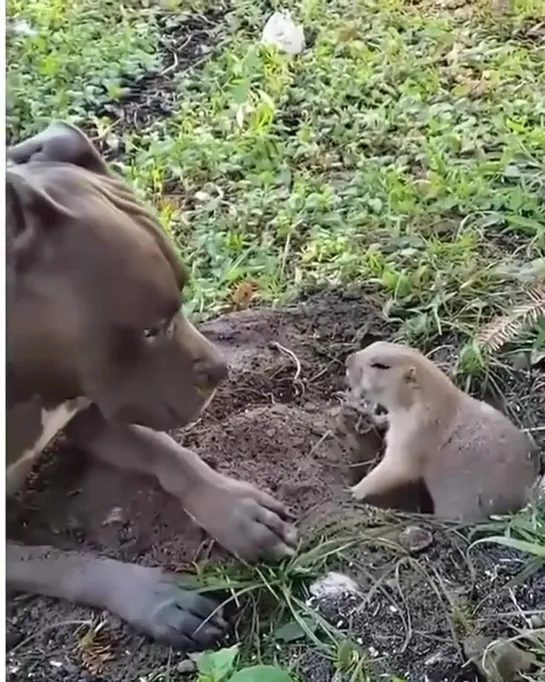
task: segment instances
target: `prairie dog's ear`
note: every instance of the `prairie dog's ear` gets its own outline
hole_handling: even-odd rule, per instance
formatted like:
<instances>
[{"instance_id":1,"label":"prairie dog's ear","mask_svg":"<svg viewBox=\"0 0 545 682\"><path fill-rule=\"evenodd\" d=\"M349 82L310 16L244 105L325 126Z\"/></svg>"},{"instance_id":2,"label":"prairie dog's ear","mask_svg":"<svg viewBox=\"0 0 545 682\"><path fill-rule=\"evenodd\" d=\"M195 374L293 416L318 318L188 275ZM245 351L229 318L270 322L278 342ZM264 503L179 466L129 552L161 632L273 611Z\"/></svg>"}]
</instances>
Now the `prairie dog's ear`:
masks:
<instances>
[{"instance_id":1,"label":"prairie dog's ear","mask_svg":"<svg viewBox=\"0 0 545 682\"><path fill-rule=\"evenodd\" d=\"M415 384L417 383L416 374L416 369L414 366L410 366L404 370L404 378L407 384Z\"/></svg>"},{"instance_id":2,"label":"prairie dog's ear","mask_svg":"<svg viewBox=\"0 0 545 682\"><path fill-rule=\"evenodd\" d=\"M86 135L79 129L68 122L57 121L50 124L46 130L7 149L8 164L24 164L32 161L69 163L103 175L109 175L109 171L105 163Z\"/></svg>"}]
</instances>

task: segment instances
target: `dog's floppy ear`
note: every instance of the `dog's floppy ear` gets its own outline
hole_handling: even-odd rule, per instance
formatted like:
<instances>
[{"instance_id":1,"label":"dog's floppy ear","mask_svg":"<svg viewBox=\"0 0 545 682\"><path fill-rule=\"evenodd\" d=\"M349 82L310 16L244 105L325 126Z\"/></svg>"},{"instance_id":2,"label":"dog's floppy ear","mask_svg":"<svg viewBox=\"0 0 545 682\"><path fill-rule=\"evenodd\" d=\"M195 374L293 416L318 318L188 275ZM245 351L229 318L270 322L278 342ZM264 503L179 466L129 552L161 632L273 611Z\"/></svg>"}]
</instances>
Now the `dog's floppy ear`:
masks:
<instances>
[{"instance_id":1,"label":"dog's floppy ear","mask_svg":"<svg viewBox=\"0 0 545 682\"><path fill-rule=\"evenodd\" d=\"M76 127L66 121L57 121L50 124L46 130L7 149L8 164L24 164L32 161L53 162L59 162L73 164L99 174L110 175L105 163L86 135Z\"/></svg>"},{"instance_id":2,"label":"dog's floppy ear","mask_svg":"<svg viewBox=\"0 0 545 682\"><path fill-rule=\"evenodd\" d=\"M24 166L7 166L5 179L6 201L6 256L8 267L13 272L24 268L43 245L49 231L55 227L64 217L74 217L68 208L61 205L30 175L26 172Z\"/></svg>"}]
</instances>

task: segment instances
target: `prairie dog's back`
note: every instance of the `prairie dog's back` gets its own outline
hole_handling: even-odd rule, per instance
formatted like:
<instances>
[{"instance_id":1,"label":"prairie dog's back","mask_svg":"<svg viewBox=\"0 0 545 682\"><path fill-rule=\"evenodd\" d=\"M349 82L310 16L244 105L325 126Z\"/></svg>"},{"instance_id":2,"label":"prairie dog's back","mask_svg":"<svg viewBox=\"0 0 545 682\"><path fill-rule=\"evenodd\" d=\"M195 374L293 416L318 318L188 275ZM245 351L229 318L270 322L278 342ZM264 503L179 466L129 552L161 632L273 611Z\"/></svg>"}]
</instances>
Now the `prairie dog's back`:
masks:
<instances>
[{"instance_id":1,"label":"prairie dog's back","mask_svg":"<svg viewBox=\"0 0 545 682\"><path fill-rule=\"evenodd\" d=\"M433 498L436 516L446 518L459 517L462 509L464 520L480 519L491 514L505 513L525 505L528 492L537 477L537 460L535 456L535 447L529 437L515 426L504 414L484 402L461 392L459 405L450 436L441 448L439 456L428 459L424 476Z\"/></svg>"}]
</instances>

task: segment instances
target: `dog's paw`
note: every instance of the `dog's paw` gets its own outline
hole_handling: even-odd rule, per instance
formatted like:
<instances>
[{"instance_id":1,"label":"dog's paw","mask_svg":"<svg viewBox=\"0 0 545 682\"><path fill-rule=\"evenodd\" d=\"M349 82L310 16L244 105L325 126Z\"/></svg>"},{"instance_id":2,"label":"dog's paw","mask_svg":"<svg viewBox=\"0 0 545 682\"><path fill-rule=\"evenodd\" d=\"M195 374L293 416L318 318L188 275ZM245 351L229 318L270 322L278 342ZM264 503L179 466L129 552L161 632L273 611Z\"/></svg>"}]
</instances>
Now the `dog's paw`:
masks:
<instances>
[{"instance_id":1,"label":"dog's paw","mask_svg":"<svg viewBox=\"0 0 545 682\"><path fill-rule=\"evenodd\" d=\"M207 488L194 497L185 508L204 529L226 549L240 559L252 562L262 559L280 559L294 554L297 543L297 532L292 522L292 517L284 506L270 495L249 484L222 477L217 482L207 483Z\"/></svg>"},{"instance_id":2,"label":"dog's paw","mask_svg":"<svg viewBox=\"0 0 545 682\"><path fill-rule=\"evenodd\" d=\"M128 564L122 564L125 570L117 578L118 587L110 596L111 603L107 604L108 609L115 613L138 630L157 641L185 651L199 650L209 646L218 641L225 632L228 625L223 618L218 602L183 586L184 579L183 575L169 574L158 568L145 567Z\"/></svg>"}]
</instances>

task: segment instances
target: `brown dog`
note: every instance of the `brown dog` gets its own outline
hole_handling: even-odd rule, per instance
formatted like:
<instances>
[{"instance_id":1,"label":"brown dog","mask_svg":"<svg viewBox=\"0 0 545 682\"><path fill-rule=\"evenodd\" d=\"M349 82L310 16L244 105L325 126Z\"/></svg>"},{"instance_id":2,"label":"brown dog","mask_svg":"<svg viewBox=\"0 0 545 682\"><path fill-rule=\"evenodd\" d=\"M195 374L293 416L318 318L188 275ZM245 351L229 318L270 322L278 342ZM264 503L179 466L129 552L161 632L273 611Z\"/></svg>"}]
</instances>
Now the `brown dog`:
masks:
<instances>
[{"instance_id":1,"label":"brown dog","mask_svg":"<svg viewBox=\"0 0 545 682\"><path fill-rule=\"evenodd\" d=\"M30 468L53 437L65 426L70 439L94 456L117 467L154 475L166 491L179 498L186 511L225 548L245 560L290 555L294 550L297 535L282 504L248 484L231 480L210 469L197 455L177 445L165 432L193 421L212 398L218 384L227 376L227 368L216 349L185 319L179 309L186 274L156 221L124 182L112 175L85 135L66 123L54 123L44 132L9 149L6 179L7 235L7 490L13 492L23 483ZM207 645L221 633L224 623L219 615L206 621L217 604L191 590L183 590L159 569L133 565L85 554L62 552L51 547L30 547L7 544L7 582L14 589L61 598L109 610L152 637L178 647L191 648Z\"/></svg>"}]
</instances>

